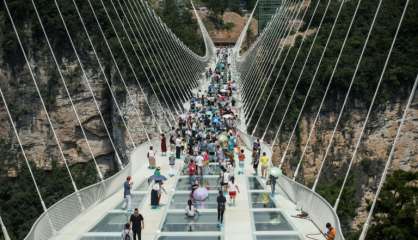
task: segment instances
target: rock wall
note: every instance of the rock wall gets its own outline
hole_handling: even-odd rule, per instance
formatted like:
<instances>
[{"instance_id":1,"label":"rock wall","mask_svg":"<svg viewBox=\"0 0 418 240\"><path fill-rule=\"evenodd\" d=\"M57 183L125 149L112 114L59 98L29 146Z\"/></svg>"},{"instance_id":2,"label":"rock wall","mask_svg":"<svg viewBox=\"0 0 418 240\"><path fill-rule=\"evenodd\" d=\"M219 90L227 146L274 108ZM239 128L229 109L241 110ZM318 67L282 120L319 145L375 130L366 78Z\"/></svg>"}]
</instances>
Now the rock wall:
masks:
<instances>
[{"instance_id":1,"label":"rock wall","mask_svg":"<svg viewBox=\"0 0 418 240\"><path fill-rule=\"evenodd\" d=\"M70 101L64 89L60 78L56 79L57 87L54 103L47 106L53 125L61 144L65 158L70 165L89 162L93 159L92 154L98 162L103 173L117 166L114 156L114 150L105 129L104 124L108 127L116 148L122 157L124 162L128 161L129 153L133 148L127 131L119 116L115 103L112 99L109 90L101 73L97 69L91 68L87 69L88 78L97 102L97 107L92 95L75 62L63 60L64 77L67 83L77 85L71 95L74 105L78 113L92 151L91 153L80 127ZM47 115L42 107L40 100L34 89L34 85L27 67L13 69L3 63L0 69L0 78L1 86L6 94L6 99L11 106L25 104L29 105L29 111L12 117L16 120L16 125L27 155L31 161L35 162L38 167L46 169L50 168L52 160L57 160L60 165L64 163L47 119ZM152 119L150 111L143 95L136 84L128 87L133 97L133 101L129 100L127 94L122 94L118 97L118 102L130 133L135 144L139 144L147 140L144 130L145 128L151 136L155 136L158 131ZM55 66L44 59L40 60L35 60L41 53L32 55L37 82L40 86L44 99L52 93L45 93L45 88L54 76ZM3 104L0 104L0 139L17 143L11 127ZM166 130L164 119L160 119L164 111L157 107L157 98L148 94L149 103L156 113L159 122ZM16 163L6 163L11 172L15 172ZM13 103L19 98L18 94L23 92L25 94L17 105ZM97 108L102 112L105 122L103 123ZM18 83L16 87L10 87L13 82ZM12 114L17 111L12 109Z\"/></svg>"},{"instance_id":2,"label":"rock wall","mask_svg":"<svg viewBox=\"0 0 418 240\"><path fill-rule=\"evenodd\" d=\"M373 199L376 188L379 181L403 113L406 101L397 101L375 111L370 119L357 154L356 160L352 171L361 177L353 183L357 192L355 198L360 204L351 226L354 230L365 220L369 200ZM363 108L350 109L343 119L334 138L334 142L326 159L326 163L321 176L320 184L334 182L343 178L351 158L367 112ZM338 113L331 111L325 112L320 117L313 133L303 161L303 166L299 175L298 180L308 185L312 184L318 173L320 164L324 157L325 151L329 143ZM418 97L416 97L410 109L399 139L391 166L391 170L399 169L407 171L418 171ZM290 147L284 163L285 172L288 176L292 176L304 147L308 140L308 135L314 121L315 113L305 114L299 125L299 130ZM284 134L275 149L273 159L277 164L281 158L289 138L289 134Z\"/></svg>"}]
</instances>

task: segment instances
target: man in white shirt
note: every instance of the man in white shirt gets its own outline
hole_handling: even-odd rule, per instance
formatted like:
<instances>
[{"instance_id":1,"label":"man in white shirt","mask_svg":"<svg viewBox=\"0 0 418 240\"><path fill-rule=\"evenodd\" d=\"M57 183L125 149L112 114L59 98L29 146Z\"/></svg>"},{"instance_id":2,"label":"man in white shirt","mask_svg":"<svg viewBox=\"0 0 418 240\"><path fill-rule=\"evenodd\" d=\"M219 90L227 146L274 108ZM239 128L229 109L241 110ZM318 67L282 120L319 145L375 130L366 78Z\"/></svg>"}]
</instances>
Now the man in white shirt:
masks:
<instances>
[{"instance_id":1,"label":"man in white shirt","mask_svg":"<svg viewBox=\"0 0 418 240\"><path fill-rule=\"evenodd\" d=\"M202 176L203 174L203 161L204 159L201 152L198 152L200 153L196 156L195 161L197 166L198 172L198 174Z\"/></svg>"}]
</instances>

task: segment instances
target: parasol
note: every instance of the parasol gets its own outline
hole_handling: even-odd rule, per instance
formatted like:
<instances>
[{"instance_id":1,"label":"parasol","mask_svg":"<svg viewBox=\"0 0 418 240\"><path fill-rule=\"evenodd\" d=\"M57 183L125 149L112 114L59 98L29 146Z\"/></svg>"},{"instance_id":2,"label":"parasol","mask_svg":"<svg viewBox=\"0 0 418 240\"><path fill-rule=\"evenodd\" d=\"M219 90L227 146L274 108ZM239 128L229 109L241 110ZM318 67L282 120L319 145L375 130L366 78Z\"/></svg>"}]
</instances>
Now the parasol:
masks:
<instances>
[{"instance_id":1,"label":"parasol","mask_svg":"<svg viewBox=\"0 0 418 240\"><path fill-rule=\"evenodd\" d=\"M203 201L207 199L209 195L209 193L207 189L203 187L200 187L196 189L193 193L193 198L198 201Z\"/></svg>"}]
</instances>

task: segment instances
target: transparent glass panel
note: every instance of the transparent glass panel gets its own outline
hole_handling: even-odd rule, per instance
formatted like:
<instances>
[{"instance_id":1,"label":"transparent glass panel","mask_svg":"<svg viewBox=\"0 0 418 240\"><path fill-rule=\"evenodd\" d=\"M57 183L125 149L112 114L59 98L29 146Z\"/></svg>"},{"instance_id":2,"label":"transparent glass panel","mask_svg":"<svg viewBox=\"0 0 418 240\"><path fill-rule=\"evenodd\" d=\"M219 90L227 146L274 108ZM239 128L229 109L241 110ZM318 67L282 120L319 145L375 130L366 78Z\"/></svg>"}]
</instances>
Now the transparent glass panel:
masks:
<instances>
[{"instance_id":1,"label":"transparent glass panel","mask_svg":"<svg viewBox=\"0 0 418 240\"><path fill-rule=\"evenodd\" d=\"M264 192L260 193L251 193L251 196L252 208L275 208L277 207L273 200L268 192Z\"/></svg>"},{"instance_id":2,"label":"transparent glass panel","mask_svg":"<svg viewBox=\"0 0 418 240\"><path fill-rule=\"evenodd\" d=\"M256 231L289 231L293 230L293 229L283 216L281 212L280 212L275 211L275 212L253 212Z\"/></svg>"},{"instance_id":3,"label":"transparent glass panel","mask_svg":"<svg viewBox=\"0 0 418 240\"><path fill-rule=\"evenodd\" d=\"M221 240L221 237L219 236L162 236L157 239L159 240Z\"/></svg>"},{"instance_id":4,"label":"transparent glass panel","mask_svg":"<svg viewBox=\"0 0 418 240\"><path fill-rule=\"evenodd\" d=\"M144 194L132 194L131 197L131 203L132 209L140 207L143 200L145 199L146 195ZM114 209L121 209L124 203L123 201Z\"/></svg>"},{"instance_id":5,"label":"transparent glass panel","mask_svg":"<svg viewBox=\"0 0 418 240\"><path fill-rule=\"evenodd\" d=\"M256 236L256 239L259 240L299 240L301 239L297 236L287 235L262 235Z\"/></svg>"},{"instance_id":6,"label":"transparent glass panel","mask_svg":"<svg viewBox=\"0 0 418 240\"><path fill-rule=\"evenodd\" d=\"M170 208L173 209L185 209L185 208L190 197L190 194L175 194L172 199L170 204ZM210 193L208 198L204 201L199 201L195 202L195 207L199 209L216 209L217 207L217 201L216 203L217 194L215 193Z\"/></svg>"},{"instance_id":7,"label":"transparent glass panel","mask_svg":"<svg viewBox=\"0 0 418 240\"><path fill-rule=\"evenodd\" d=\"M108 236L84 236L86 237L82 237L81 240L120 240L121 238L122 237Z\"/></svg>"},{"instance_id":8,"label":"transparent glass panel","mask_svg":"<svg viewBox=\"0 0 418 240\"><path fill-rule=\"evenodd\" d=\"M258 179L259 178L253 177L248 177L249 187L250 190L264 190L264 188Z\"/></svg>"},{"instance_id":9,"label":"transparent glass panel","mask_svg":"<svg viewBox=\"0 0 418 240\"><path fill-rule=\"evenodd\" d=\"M188 217L182 213L168 213L163 225L162 230L164 232L191 232L214 231L219 231L220 229L218 225L217 218L217 213L202 213L197 216L193 218Z\"/></svg>"},{"instance_id":10,"label":"transparent glass panel","mask_svg":"<svg viewBox=\"0 0 418 240\"><path fill-rule=\"evenodd\" d=\"M147 191L149 186L148 181L144 181L144 182L139 185L139 186L134 189L136 191Z\"/></svg>"},{"instance_id":11,"label":"transparent glass panel","mask_svg":"<svg viewBox=\"0 0 418 240\"><path fill-rule=\"evenodd\" d=\"M90 230L90 232L121 232L123 228L124 224L127 224L129 215L126 213L110 213L104 217L95 227Z\"/></svg>"},{"instance_id":12,"label":"transparent glass panel","mask_svg":"<svg viewBox=\"0 0 418 240\"><path fill-rule=\"evenodd\" d=\"M200 180L200 184L208 188L208 190L216 190L220 187L218 178L216 177L205 177L205 176L201 179ZM191 190L191 187L189 177L182 177L180 178L179 179L176 188L176 190L184 191L187 190Z\"/></svg>"}]
</instances>

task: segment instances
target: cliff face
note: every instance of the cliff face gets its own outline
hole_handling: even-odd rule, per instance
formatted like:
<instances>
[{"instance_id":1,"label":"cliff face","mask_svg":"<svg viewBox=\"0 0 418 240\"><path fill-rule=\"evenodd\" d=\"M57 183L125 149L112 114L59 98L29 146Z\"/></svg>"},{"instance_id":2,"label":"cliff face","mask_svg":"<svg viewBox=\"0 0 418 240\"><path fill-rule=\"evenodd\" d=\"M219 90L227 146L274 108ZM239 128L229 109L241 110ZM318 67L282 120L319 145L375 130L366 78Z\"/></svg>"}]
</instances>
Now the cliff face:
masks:
<instances>
[{"instance_id":1,"label":"cliff face","mask_svg":"<svg viewBox=\"0 0 418 240\"><path fill-rule=\"evenodd\" d=\"M398 101L376 110L370 119L360 146L357 155L352 171L356 178L351 187L355 189L354 200L358 202L360 207L356 211L356 215L351 224L351 228L356 229L359 223L365 222L369 200L373 199L376 188L379 181L404 110L405 102ZM319 184L336 184L337 189L342 185L338 180L342 180L346 171L362 128L366 113L365 108L349 109L350 114L346 114L334 137L334 142L328 154ZM303 162L303 166L298 177L299 181L311 186L317 175L327 147L329 143L338 113L329 110L321 115L310 140ZM410 109L399 139L391 167L391 171L399 169L406 171L418 171L418 97L416 97ZM297 134L294 138L287 155L284 166L287 175L292 176L308 138L316 113L310 113L305 115L299 124ZM286 147L289 136L284 134L276 148L273 161L279 162Z\"/></svg>"},{"instance_id":2,"label":"cliff face","mask_svg":"<svg viewBox=\"0 0 418 240\"><path fill-rule=\"evenodd\" d=\"M114 168L114 151L97 108L102 112L107 126L119 152L126 162L130 151L133 147L128 137L127 131L123 125L102 74L96 68L90 67L86 69L91 87L97 101L97 106L76 62L63 59L61 68L65 79L70 89L73 102L85 131L94 156L104 172ZM62 165L63 161L39 98L37 94L27 66L11 67L3 61L0 67L0 82L15 121L27 155L39 168L50 169L52 160L56 160ZM61 80L56 73L55 65L42 58L46 51L30 53L33 68L54 127L61 144L65 157L70 165L92 161L92 157L69 99L65 91ZM119 94L117 99L130 132L135 144L139 144L147 140L141 122L145 123L145 127L154 137L156 130L149 109L137 85L131 85L129 88L133 98L133 102L129 101L127 94ZM16 139L10 125L3 104L0 106L0 140L16 143ZM13 175L17 166L16 163L5 163L9 169L9 175ZM157 109L157 98L148 96L152 108ZM111 80L112 88L117 89L116 77L112 75Z\"/></svg>"}]
</instances>

